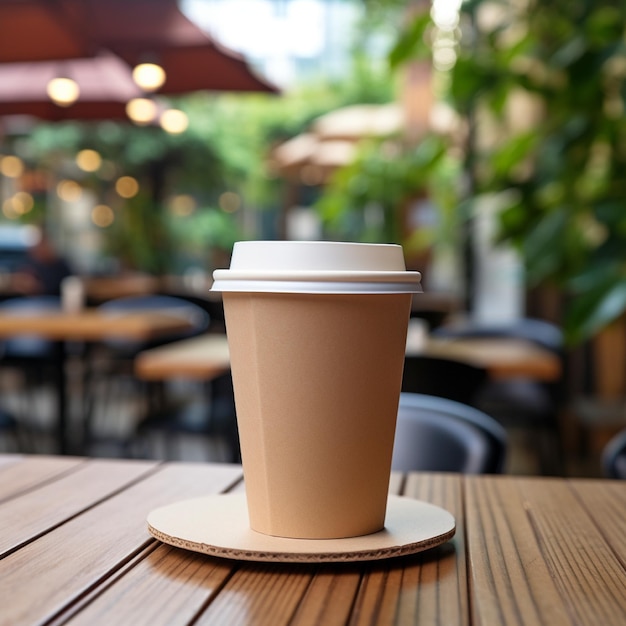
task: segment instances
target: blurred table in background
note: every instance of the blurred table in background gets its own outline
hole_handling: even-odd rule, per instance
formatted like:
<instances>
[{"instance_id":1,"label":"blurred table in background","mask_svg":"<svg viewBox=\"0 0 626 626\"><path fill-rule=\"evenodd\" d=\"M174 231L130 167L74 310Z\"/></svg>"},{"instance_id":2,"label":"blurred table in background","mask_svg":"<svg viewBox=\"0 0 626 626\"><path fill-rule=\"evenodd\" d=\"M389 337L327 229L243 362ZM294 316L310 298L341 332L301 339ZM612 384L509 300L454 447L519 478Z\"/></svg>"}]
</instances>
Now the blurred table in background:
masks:
<instances>
[{"instance_id":1,"label":"blurred table in background","mask_svg":"<svg viewBox=\"0 0 626 626\"><path fill-rule=\"evenodd\" d=\"M227 339L225 335L213 334L209 334L177 341L167 345L142 351L135 359L135 372L138 377L146 381L164 380L178 377L197 380L208 380L230 371L230 359Z\"/></svg>"},{"instance_id":2,"label":"blurred table in background","mask_svg":"<svg viewBox=\"0 0 626 626\"><path fill-rule=\"evenodd\" d=\"M527 377L545 381L556 381L561 375L561 362L551 351L522 340L504 338L474 339L436 339L425 336L412 344L410 336L406 354L421 354L455 359L485 368L493 379ZM135 373L144 380L155 380L169 377L182 376L197 379L208 378L221 374L229 368L229 355L226 335L208 334L171 343L166 346L145 350L135 360Z\"/></svg>"},{"instance_id":3,"label":"blurred table in background","mask_svg":"<svg viewBox=\"0 0 626 626\"><path fill-rule=\"evenodd\" d=\"M449 339L427 338L423 346L407 347L407 354L420 354L457 360L486 369L491 379L528 378L545 382L558 381L562 374L562 365L560 359L550 351L524 340L507 338L461 338Z\"/></svg>"},{"instance_id":4,"label":"blurred table in background","mask_svg":"<svg viewBox=\"0 0 626 626\"><path fill-rule=\"evenodd\" d=\"M134 341L144 341L188 330L190 326L189 321L174 315L170 315L165 311L137 312L118 314L105 313L96 309L86 309L78 312L50 311L14 312L8 311L0 313L0 339L20 335L32 335L58 342L58 351L59 365L55 369L55 384L57 396L57 413L56 436L59 452L64 453L68 452L67 425L67 413L66 342L96 342L105 339L126 339Z\"/></svg>"}]
</instances>

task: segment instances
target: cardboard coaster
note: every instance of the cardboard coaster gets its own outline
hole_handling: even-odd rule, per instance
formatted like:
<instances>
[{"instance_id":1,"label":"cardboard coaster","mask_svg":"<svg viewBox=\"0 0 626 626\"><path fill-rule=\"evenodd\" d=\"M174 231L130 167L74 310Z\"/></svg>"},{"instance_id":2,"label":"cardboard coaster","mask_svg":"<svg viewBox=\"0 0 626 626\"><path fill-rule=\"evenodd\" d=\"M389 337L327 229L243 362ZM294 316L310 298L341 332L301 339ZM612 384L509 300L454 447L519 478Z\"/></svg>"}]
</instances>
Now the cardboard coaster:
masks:
<instances>
[{"instance_id":1,"label":"cardboard coaster","mask_svg":"<svg viewBox=\"0 0 626 626\"><path fill-rule=\"evenodd\" d=\"M455 519L448 511L431 504L409 498L389 496L384 530L370 535L337 539L293 539L264 535L250 529L245 494L227 494L201 497L172 504L152 511L147 518L149 532L156 538L170 545L223 558L251 561L316 563L325 562L346 562L376 560L412 554L437 546L452 538L455 532Z\"/></svg>"}]
</instances>

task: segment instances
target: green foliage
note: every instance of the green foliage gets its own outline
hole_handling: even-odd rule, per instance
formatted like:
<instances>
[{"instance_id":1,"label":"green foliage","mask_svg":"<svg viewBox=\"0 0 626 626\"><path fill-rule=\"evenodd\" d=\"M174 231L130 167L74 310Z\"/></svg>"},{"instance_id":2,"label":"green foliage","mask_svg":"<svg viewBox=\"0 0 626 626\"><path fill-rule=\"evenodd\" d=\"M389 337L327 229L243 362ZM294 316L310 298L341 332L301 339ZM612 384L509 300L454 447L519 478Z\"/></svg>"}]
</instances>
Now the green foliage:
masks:
<instances>
[{"instance_id":1,"label":"green foliage","mask_svg":"<svg viewBox=\"0 0 626 626\"><path fill-rule=\"evenodd\" d=\"M624 111L626 92L626 7L623 0L531 0L526 4L477 0L463 4L459 30L464 34L457 47L457 61L450 73L448 97L458 112L465 116L473 129L467 148L466 165L475 195L505 192L510 201L501 214L499 239L516 244L523 256L530 284L552 283L562 288L569 302L564 325L569 339L578 343L626 312L626 118ZM401 36L391 59L396 66L414 57L423 40L424 19L419 17ZM503 7L498 19L485 19L496 5ZM523 97L531 104L526 108L513 108ZM482 126L487 116L491 130Z\"/></svg>"},{"instance_id":2,"label":"green foliage","mask_svg":"<svg viewBox=\"0 0 626 626\"><path fill-rule=\"evenodd\" d=\"M276 212L282 209L284 195L283 182L270 171L268 155L274 145L307 129L315 118L336 108L357 103L383 103L393 100L395 84L386 64L369 56L364 45L381 27L381 22L367 19L355 39L352 67L350 76L303 85L277 96L264 94L229 94L199 93L182 97L172 104L188 113L189 127L182 135L169 135L155 127L136 127L125 123L107 122L91 124L65 123L38 126L30 137L23 138L34 161L41 168L70 177L80 177L81 184L90 187L101 202L112 205L116 213L116 221L104 231L110 252L123 259L124 264L152 272L171 271L176 260L194 254L196 259L207 259L213 247L228 250L235 238L246 238L257 234L244 231L243 225L255 221L241 218L243 213ZM96 149L113 168L105 177L102 172L92 175L79 172L71 163L76 153L83 148ZM127 202L112 193L112 181L120 175L131 175L139 180L143 193ZM191 217L169 215L167 199L174 194L190 194L199 208ZM218 208L223 192L234 192L242 199L242 210L228 215Z\"/></svg>"},{"instance_id":3,"label":"green foliage","mask_svg":"<svg viewBox=\"0 0 626 626\"><path fill-rule=\"evenodd\" d=\"M442 166L446 157L446 144L441 138L430 136L416 146L407 147L389 138L363 144L357 157L352 163L336 171L315 205L328 231L339 238L373 242L401 243L408 247L414 244L425 245L425 240L411 239L412 232L407 235L404 214L409 202L424 195L437 196L437 175L441 175L445 170ZM451 188L445 184L443 188Z\"/></svg>"}]
</instances>

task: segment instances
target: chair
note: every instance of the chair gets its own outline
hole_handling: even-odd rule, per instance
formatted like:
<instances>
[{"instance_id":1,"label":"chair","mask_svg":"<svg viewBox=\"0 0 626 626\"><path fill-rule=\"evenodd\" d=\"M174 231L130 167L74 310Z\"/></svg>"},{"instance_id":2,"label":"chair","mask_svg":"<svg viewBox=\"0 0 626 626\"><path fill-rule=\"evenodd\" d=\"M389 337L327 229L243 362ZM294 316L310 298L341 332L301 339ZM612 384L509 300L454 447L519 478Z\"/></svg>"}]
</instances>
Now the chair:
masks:
<instances>
[{"instance_id":1,"label":"chair","mask_svg":"<svg viewBox=\"0 0 626 626\"><path fill-rule=\"evenodd\" d=\"M512 428L521 428L540 435L539 460L542 474L563 474L563 455L559 421L559 408L562 404L563 388L561 382L549 383L523 378L510 380L488 381L475 399L475 406L493 417L506 426ZM554 353L562 360L564 359L564 342L562 330L548 321L529 318L523 318L509 323L498 323L488 324L471 322L459 325L439 327L432 332L432 336L443 338L495 338L502 337L524 339Z\"/></svg>"},{"instance_id":2,"label":"chair","mask_svg":"<svg viewBox=\"0 0 626 626\"><path fill-rule=\"evenodd\" d=\"M35 391L44 385L48 380L52 378L53 368L59 367L60 359L60 347L58 343L35 335L21 335L1 340L0 345L0 366L13 368L21 372L24 378L24 387L19 395L24 402L24 407L20 410L25 414L19 422L24 430L33 433L42 429L46 432L48 427L40 423L35 424L32 416L39 416L40 412L34 405L36 398ZM22 296L10 298L0 302L0 310L13 312L25 316L35 312L50 311L55 312L61 309L61 297L48 295ZM7 420L10 426L12 417Z\"/></svg>"},{"instance_id":3,"label":"chair","mask_svg":"<svg viewBox=\"0 0 626 626\"><path fill-rule=\"evenodd\" d=\"M483 387L487 380L487 373L485 369L451 359L421 355L406 355L404 362L402 392L421 393L445 398L473 406L478 394Z\"/></svg>"},{"instance_id":4,"label":"chair","mask_svg":"<svg viewBox=\"0 0 626 626\"><path fill-rule=\"evenodd\" d=\"M146 442L156 435L161 437L164 443L166 459L171 460L181 456L176 454L175 445L178 438L187 435L216 439L224 442L227 447L227 461L236 463L241 461L232 379L230 372L204 383L202 395L178 407L172 407L150 413L138 423L132 442L143 448L145 456L151 456L146 449Z\"/></svg>"},{"instance_id":5,"label":"chair","mask_svg":"<svg viewBox=\"0 0 626 626\"><path fill-rule=\"evenodd\" d=\"M4 410L0 409L0 435L6 435L8 440L8 445L2 444L0 447L0 451L7 452L21 452L21 447L19 437L18 423L14 417L11 414Z\"/></svg>"},{"instance_id":6,"label":"chair","mask_svg":"<svg viewBox=\"0 0 626 626\"><path fill-rule=\"evenodd\" d=\"M118 315L131 312L165 310L171 315L180 317L190 322L191 327L185 331L179 332L147 342L134 342L126 340L112 339L101 342L119 356L134 357L138 351L177 340L200 334L208 329L210 321L208 313L200 306L181 297L162 295L149 295L147 296L131 296L118 298L105 302L98 307L101 312L111 315Z\"/></svg>"},{"instance_id":7,"label":"chair","mask_svg":"<svg viewBox=\"0 0 626 626\"><path fill-rule=\"evenodd\" d=\"M111 407L114 401L118 406L125 401L126 405L137 405L128 409L135 414L137 410L150 412L161 410L166 402L165 385L153 384L149 385L143 384L134 377L133 370L134 358L142 350L200 334L208 329L210 321L208 313L198 305L179 297L163 295L121 297L99 305L99 310L109 315L122 315L130 312L166 310L168 314L180 317L190 322L190 329L146 341L111 339L104 340L91 351L85 385L85 426L86 438L92 442L97 413L102 413L107 422L107 427L112 426L110 416L114 412ZM118 424L118 434L113 439L124 440L128 433L120 433L120 428L125 428L124 424Z\"/></svg>"},{"instance_id":8,"label":"chair","mask_svg":"<svg viewBox=\"0 0 626 626\"><path fill-rule=\"evenodd\" d=\"M601 462L604 475L609 478L620 479L626 479L626 428L614 436L606 445L603 450L601 458Z\"/></svg>"},{"instance_id":9,"label":"chair","mask_svg":"<svg viewBox=\"0 0 626 626\"><path fill-rule=\"evenodd\" d=\"M401 393L399 405L392 463L392 469L399 471L419 471L458 472L470 474L488 473L495 474L503 472L507 448L507 436L503 427L486 414L472 407L444 398L422 394Z\"/></svg>"},{"instance_id":10,"label":"chair","mask_svg":"<svg viewBox=\"0 0 626 626\"><path fill-rule=\"evenodd\" d=\"M56 343L32 334L28 336L16 336L2 341L3 351L3 358L6 362L11 361L22 363L34 362L39 363L43 360L48 361L55 357ZM11 298L0 302L0 310L6 311L17 312L21 315L28 316L31 312L52 311L61 311L61 300L59 296L43 295L41 296L23 296Z\"/></svg>"},{"instance_id":11,"label":"chair","mask_svg":"<svg viewBox=\"0 0 626 626\"><path fill-rule=\"evenodd\" d=\"M489 324L478 322L470 322L446 326L441 326L431 331L434 337L450 338L463 337L471 338L490 337L513 337L527 340L543 347L556 353L561 353L563 346L563 333L558 327L551 323L543 320L530 318L522 318L510 322Z\"/></svg>"}]
</instances>

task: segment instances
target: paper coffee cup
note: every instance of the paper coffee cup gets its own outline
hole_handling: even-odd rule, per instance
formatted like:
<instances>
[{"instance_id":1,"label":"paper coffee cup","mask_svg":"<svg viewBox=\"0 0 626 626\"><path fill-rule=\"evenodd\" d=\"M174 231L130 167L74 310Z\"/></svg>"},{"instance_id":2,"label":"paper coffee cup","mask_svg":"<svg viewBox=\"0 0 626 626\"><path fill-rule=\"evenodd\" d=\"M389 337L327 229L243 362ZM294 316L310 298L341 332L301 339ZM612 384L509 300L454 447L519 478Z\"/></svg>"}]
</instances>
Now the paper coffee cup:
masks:
<instances>
[{"instance_id":1,"label":"paper coffee cup","mask_svg":"<svg viewBox=\"0 0 626 626\"><path fill-rule=\"evenodd\" d=\"M240 242L235 245L230 270L216 270L213 290L223 291L223 297L251 529L265 534L297 538L337 538L369 534L383 529L411 298L419 290L420 273L406 271L400 246L327 242Z\"/></svg>"}]
</instances>

